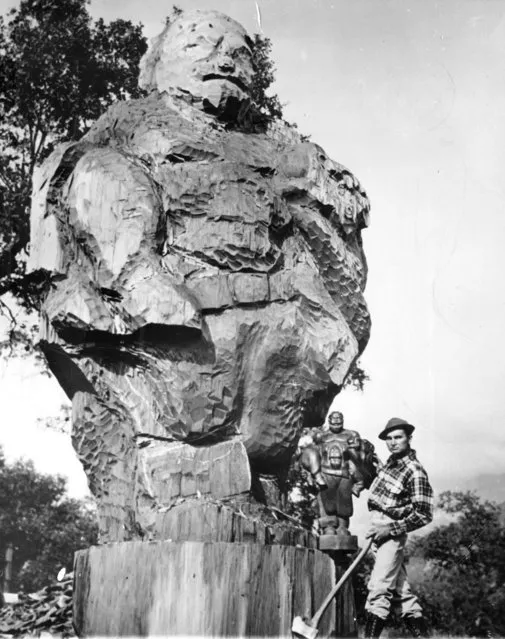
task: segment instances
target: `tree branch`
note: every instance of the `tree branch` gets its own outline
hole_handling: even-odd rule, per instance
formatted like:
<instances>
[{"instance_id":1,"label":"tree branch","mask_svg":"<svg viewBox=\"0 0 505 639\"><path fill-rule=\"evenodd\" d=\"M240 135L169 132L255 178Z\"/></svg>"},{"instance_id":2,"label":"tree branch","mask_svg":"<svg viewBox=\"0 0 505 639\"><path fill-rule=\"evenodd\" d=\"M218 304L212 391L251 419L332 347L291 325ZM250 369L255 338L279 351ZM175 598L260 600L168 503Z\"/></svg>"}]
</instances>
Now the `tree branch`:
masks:
<instances>
[{"instance_id":1,"label":"tree branch","mask_svg":"<svg viewBox=\"0 0 505 639\"><path fill-rule=\"evenodd\" d=\"M17 320L9 306L3 301L0 296L0 314L9 316L9 322L10 320L11 327L16 325L17 324Z\"/></svg>"}]
</instances>

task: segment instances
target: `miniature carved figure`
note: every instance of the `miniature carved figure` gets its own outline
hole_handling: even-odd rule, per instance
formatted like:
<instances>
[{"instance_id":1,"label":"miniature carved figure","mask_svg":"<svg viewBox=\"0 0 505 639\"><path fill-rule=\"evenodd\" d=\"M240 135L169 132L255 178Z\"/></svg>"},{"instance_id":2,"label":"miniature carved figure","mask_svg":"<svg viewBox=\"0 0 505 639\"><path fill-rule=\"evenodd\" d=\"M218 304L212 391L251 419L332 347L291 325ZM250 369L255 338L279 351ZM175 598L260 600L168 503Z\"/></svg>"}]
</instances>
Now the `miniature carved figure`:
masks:
<instances>
[{"instance_id":1,"label":"miniature carved figure","mask_svg":"<svg viewBox=\"0 0 505 639\"><path fill-rule=\"evenodd\" d=\"M48 284L42 306L41 345L50 367L73 403L73 442L98 502L102 542L161 536L160 516L179 502L198 498L243 499L253 487L257 499L267 499L285 473L302 427L323 417L357 355L366 347L371 323L363 295L367 274L360 233L367 223L369 203L359 183L347 169L329 159L319 145L303 141L295 130L279 122L260 132L251 126L252 43L243 28L229 17L209 10L174 15L143 60L140 82L149 95L112 106L80 141L58 148L37 173L34 184L30 268L45 272Z\"/></svg>"},{"instance_id":2,"label":"miniature carved figure","mask_svg":"<svg viewBox=\"0 0 505 639\"><path fill-rule=\"evenodd\" d=\"M366 440L362 440L358 432L344 428L344 420L341 412L334 411L329 414L326 425L321 429L314 429L311 443L306 442L301 456L301 463L310 473L319 490L318 499L320 514L319 523L322 534L329 535L337 534L349 535L349 520L353 513L352 495L359 496L362 490L370 485L376 471L377 459L374 453L374 447Z\"/></svg>"}]
</instances>

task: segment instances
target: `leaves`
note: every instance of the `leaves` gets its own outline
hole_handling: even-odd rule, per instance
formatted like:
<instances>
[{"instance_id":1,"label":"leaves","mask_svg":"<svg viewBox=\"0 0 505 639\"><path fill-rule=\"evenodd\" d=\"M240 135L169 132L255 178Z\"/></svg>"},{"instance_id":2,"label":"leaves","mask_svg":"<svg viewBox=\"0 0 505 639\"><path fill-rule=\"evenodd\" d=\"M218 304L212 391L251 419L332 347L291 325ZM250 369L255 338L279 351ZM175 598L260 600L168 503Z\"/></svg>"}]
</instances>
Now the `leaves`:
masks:
<instances>
[{"instance_id":1,"label":"leaves","mask_svg":"<svg viewBox=\"0 0 505 639\"><path fill-rule=\"evenodd\" d=\"M439 507L449 514L454 515L454 521L444 526L440 526L416 542L415 553L423 557L427 563L424 578L418 587L427 614L433 626L442 632L454 635L487 636L502 636L505 632L505 618L503 613L505 602L505 528L502 521L502 512L499 506L493 503L481 501L476 494L468 492L448 492L440 494Z\"/></svg>"},{"instance_id":2,"label":"leaves","mask_svg":"<svg viewBox=\"0 0 505 639\"><path fill-rule=\"evenodd\" d=\"M71 571L73 560L73 555L76 550L90 545L96 542L97 528L92 504L69 498L66 494L66 481L61 477L42 474L35 470L32 462L20 460L8 465L2 453L0 459L0 555L4 556L6 547L11 542L14 546L14 587L20 587L29 592L48 584L62 566Z\"/></svg>"},{"instance_id":3,"label":"leaves","mask_svg":"<svg viewBox=\"0 0 505 639\"><path fill-rule=\"evenodd\" d=\"M113 101L139 95L137 83L139 61L147 47L141 26L124 20L116 20L107 25L102 19L94 24L88 13L86 0L22 0L18 8L10 11L7 20L0 18L0 296L9 291L27 310L38 309L40 299L39 274L27 275L25 263L29 237L29 209L33 170L51 151L60 142L79 138Z\"/></svg>"},{"instance_id":4,"label":"leaves","mask_svg":"<svg viewBox=\"0 0 505 639\"><path fill-rule=\"evenodd\" d=\"M267 93L275 78L275 66L271 58L271 51L272 47L270 39L264 37L255 33L253 41L253 64L254 72L251 96L254 102L259 109L261 113L269 119L278 119L282 118L282 106L277 95Z\"/></svg>"},{"instance_id":5,"label":"leaves","mask_svg":"<svg viewBox=\"0 0 505 639\"><path fill-rule=\"evenodd\" d=\"M345 379L343 387L351 387L355 390L363 392L365 384L370 380L370 378L366 371L361 367L359 360L355 360L351 366Z\"/></svg>"},{"instance_id":6,"label":"leaves","mask_svg":"<svg viewBox=\"0 0 505 639\"><path fill-rule=\"evenodd\" d=\"M307 529L311 529L314 521L319 517L317 501L317 496L318 492L313 483L308 472L302 467L295 456L289 469L286 485L286 489L288 497L286 508L288 514L292 515L302 522Z\"/></svg>"}]
</instances>

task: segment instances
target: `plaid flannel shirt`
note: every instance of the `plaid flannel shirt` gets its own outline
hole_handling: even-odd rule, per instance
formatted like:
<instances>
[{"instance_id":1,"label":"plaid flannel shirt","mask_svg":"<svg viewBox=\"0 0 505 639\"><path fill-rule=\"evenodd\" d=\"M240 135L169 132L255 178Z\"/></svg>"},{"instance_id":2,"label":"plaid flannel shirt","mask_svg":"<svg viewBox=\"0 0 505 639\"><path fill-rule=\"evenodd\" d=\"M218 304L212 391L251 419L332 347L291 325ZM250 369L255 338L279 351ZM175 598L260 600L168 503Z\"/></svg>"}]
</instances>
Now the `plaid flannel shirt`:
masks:
<instances>
[{"instance_id":1,"label":"plaid flannel shirt","mask_svg":"<svg viewBox=\"0 0 505 639\"><path fill-rule=\"evenodd\" d=\"M385 465L380 469L370 488L368 503L369 510L379 510L396 521L389 524L391 536L395 536L418 529L433 520L433 492L426 471L417 459L415 451L410 449L407 454L402 457L391 456Z\"/></svg>"}]
</instances>

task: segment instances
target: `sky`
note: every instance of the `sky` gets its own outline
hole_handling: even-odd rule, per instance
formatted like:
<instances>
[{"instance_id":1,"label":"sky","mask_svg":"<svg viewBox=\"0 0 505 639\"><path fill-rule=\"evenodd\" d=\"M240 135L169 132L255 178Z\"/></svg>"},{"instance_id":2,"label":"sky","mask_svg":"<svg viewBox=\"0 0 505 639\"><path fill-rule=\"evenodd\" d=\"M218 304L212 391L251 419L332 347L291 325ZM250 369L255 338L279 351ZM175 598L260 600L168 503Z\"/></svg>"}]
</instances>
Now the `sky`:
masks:
<instances>
[{"instance_id":1,"label":"sky","mask_svg":"<svg viewBox=\"0 0 505 639\"><path fill-rule=\"evenodd\" d=\"M505 347L501 332L505 324L505 296L501 275L505 270L505 72L505 2L492 0L345 0L178 0L182 9L205 8L220 10L241 22L250 33L260 32L271 39L276 70L275 91L285 105L283 115L324 148L331 158L349 168L360 180L371 201L371 226L362 234L370 271L366 294L372 317L372 336L361 361L370 378L363 393L347 390L336 398L333 405L344 412L346 424L376 444L382 458L387 453L376 436L391 416L403 417L416 426L413 444L437 487L458 487L460 482L480 473L502 473L505 450L505 402L501 402L505 375ZM44 377L28 362L12 361L0 364L0 400L5 421L0 431L0 442L9 457L22 455L33 460L42 471L67 474L73 494L84 494L86 482L66 436L49 432L37 423L37 418L56 414L65 398L55 379ZM91 0L90 13L107 21L120 17L142 23L149 39L159 33L173 3L156 0ZM0 0L0 14L18 3Z\"/></svg>"}]
</instances>

